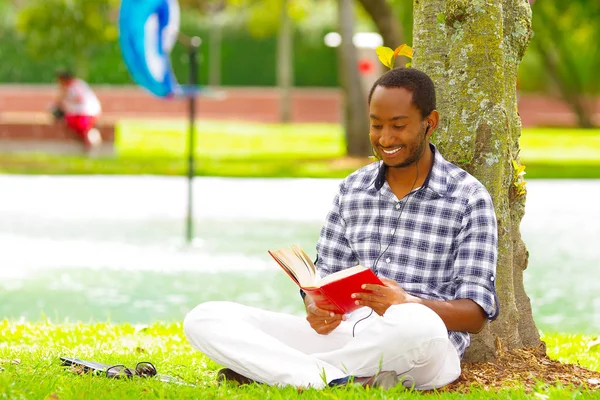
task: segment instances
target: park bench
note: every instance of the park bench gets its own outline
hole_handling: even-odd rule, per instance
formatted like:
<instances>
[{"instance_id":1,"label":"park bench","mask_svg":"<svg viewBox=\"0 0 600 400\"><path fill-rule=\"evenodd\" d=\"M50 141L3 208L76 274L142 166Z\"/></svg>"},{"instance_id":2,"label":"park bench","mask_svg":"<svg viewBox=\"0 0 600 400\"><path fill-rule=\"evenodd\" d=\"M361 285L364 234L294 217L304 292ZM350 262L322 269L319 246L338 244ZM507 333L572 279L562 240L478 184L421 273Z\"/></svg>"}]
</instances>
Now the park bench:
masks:
<instances>
[{"instance_id":1,"label":"park bench","mask_svg":"<svg viewBox=\"0 0 600 400\"><path fill-rule=\"evenodd\" d=\"M0 112L0 152L8 153L23 152L41 152L67 154L78 154L86 151L80 138L74 133L69 130L63 122L55 123L50 113L20 112ZM93 150L93 155L113 155L115 150L115 121L101 116L96 125L103 139L102 144Z\"/></svg>"}]
</instances>

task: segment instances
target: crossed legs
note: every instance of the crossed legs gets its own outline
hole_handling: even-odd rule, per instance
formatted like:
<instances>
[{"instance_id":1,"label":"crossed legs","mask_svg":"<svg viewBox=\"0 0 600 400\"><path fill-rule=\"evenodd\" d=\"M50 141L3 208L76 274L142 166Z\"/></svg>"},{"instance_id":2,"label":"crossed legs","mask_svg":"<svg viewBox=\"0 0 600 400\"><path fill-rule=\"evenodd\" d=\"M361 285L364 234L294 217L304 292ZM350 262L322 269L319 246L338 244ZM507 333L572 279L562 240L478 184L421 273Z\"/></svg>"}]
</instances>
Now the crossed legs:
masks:
<instances>
[{"instance_id":1,"label":"crossed legs","mask_svg":"<svg viewBox=\"0 0 600 400\"><path fill-rule=\"evenodd\" d=\"M188 314L184 322L184 330L191 344L214 361L256 381L272 385L287 385L322 388L332 381L349 376L373 376L381 370L395 370L405 385L414 386L418 389L429 389L443 386L455 380L460 374L460 362L457 352L449 341L447 331L441 319L429 308L416 304L406 304L393 306L381 317L365 308L355 311L334 331L328 335L318 335L304 318L260 309L229 302L208 302L198 306Z\"/></svg>"}]
</instances>

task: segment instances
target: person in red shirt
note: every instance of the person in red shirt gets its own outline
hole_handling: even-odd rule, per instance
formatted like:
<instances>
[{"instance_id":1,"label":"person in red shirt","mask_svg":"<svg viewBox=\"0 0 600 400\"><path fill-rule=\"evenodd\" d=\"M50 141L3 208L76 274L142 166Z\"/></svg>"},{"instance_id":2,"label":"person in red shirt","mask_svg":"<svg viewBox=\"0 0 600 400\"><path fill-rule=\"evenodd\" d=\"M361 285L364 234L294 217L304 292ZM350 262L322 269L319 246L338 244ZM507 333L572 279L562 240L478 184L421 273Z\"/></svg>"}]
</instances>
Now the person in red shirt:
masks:
<instances>
[{"instance_id":1,"label":"person in red shirt","mask_svg":"<svg viewBox=\"0 0 600 400\"><path fill-rule=\"evenodd\" d=\"M101 105L96 95L87 83L81 79L75 77L73 73L67 70L58 70L56 76L59 86L59 95L54 105L52 112L56 119L64 119L68 128L79 136L82 140L87 151L101 144L102 140L100 133L94 126L101 112Z\"/></svg>"}]
</instances>

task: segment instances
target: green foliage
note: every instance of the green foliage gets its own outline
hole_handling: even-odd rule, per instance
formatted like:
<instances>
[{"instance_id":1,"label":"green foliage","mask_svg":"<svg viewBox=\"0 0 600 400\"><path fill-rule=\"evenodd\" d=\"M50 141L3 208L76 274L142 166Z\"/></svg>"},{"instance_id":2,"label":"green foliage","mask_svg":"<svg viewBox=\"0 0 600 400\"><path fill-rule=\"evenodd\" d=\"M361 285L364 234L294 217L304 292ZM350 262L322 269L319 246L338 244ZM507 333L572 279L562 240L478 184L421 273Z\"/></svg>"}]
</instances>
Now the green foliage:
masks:
<instances>
[{"instance_id":1,"label":"green foliage","mask_svg":"<svg viewBox=\"0 0 600 400\"><path fill-rule=\"evenodd\" d=\"M256 37L264 37L276 34L280 24L280 17L282 13L282 6L285 5L287 14L291 20L297 22L307 17L312 7L316 6L315 0L289 0L285 1L277 0L263 0L259 1L247 0L228 0L228 12L241 12L245 14L246 18L246 23L250 33ZM269 9L269 13L264 11Z\"/></svg>"},{"instance_id":2,"label":"green foliage","mask_svg":"<svg viewBox=\"0 0 600 400\"><path fill-rule=\"evenodd\" d=\"M16 38L11 27L15 21L13 1L0 0L0 54L6 57L0 65L0 82L31 83L52 82L54 69L59 65L78 66L82 75L94 83L127 84L132 83L121 59L120 51L115 44L118 0L33 0L24 2L16 21L19 34ZM559 60L560 74L567 85L584 93L600 94L600 81L595 76L600 67L600 23L600 2L593 0L579 0L575 2L556 2L539 0L533 4L533 23L535 35L519 69L519 88L526 92L551 92L555 86L536 47L538 42L549 43L553 56ZM232 0L225 11L228 22L224 29L222 60L222 81L224 85L259 86L274 86L276 82L275 54L280 2L273 0L254 1L246 0ZM336 51L324 46L322 40L324 34L335 29L335 14L329 4L312 0L290 0L288 10L299 30L295 33L294 82L296 86L338 86ZM204 11L217 7L214 0L183 0L182 31L190 35L198 35L208 40L210 16L200 17L194 9ZM412 43L412 1L389 0L395 14L401 21L406 43ZM172 55L173 66L180 81L187 81L187 58L183 46L176 46ZM207 62L201 68L201 82L207 82ZM205 39L201 51L207 61L209 41ZM319 68L314 68L315 59L319 61ZM446 17L439 13L438 21Z\"/></svg>"},{"instance_id":3,"label":"green foliage","mask_svg":"<svg viewBox=\"0 0 600 400\"><path fill-rule=\"evenodd\" d=\"M85 70L88 57L95 46L116 41L118 34L114 19L118 4L118 0L32 0L19 11L16 27L23 37L30 54L35 58L42 59L49 54L64 54L67 59L71 59L79 69Z\"/></svg>"},{"instance_id":4,"label":"green foliage","mask_svg":"<svg viewBox=\"0 0 600 400\"><path fill-rule=\"evenodd\" d=\"M8 0L0 0L0 30L5 27L12 26L15 12L14 9L14 5Z\"/></svg>"},{"instance_id":5,"label":"green foliage","mask_svg":"<svg viewBox=\"0 0 600 400\"><path fill-rule=\"evenodd\" d=\"M534 36L522 64L520 71L520 88L525 91L549 91L553 86L547 67L540 55L540 46L544 46L557 62L559 77L569 89L584 94L600 94L600 83L596 77L597 73L600 68L600 26L598 22L600 18L600 2L593 0L582 0L563 2L539 0L535 2L532 7Z\"/></svg>"},{"instance_id":6,"label":"green foliage","mask_svg":"<svg viewBox=\"0 0 600 400\"><path fill-rule=\"evenodd\" d=\"M276 37L272 35L260 38L252 38L244 28L233 26L224 28L221 48L222 66L221 81L223 86L276 86ZM13 34L10 29L0 30L0 54L7 54L7 61L0 63L0 82L15 83L49 83L54 81L54 72L57 66L76 64L75 55L61 50L41 52L34 58L26 48L28 42L25 37L19 37ZM297 31L294 41L294 82L297 87L309 86L334 87L338 85L337 76L337 56L335 50L325 46L322 39L328 29L315 30L310 36ZM116 43L108 42L103 44L99 43L86 49L87 65L85 71L78 72L92 84L133 84L122 58L119 47ZM210 48L209 29L193 15L182 17L181 31L190 36L199 36L204 39L200 51L200 83L205 84L208 80L208 56ZM188 78L189 61L186 48L180 44L176 44L171 55L171 61L176 75L180 82L186 82ZM321 67L313 68L317 59Z\"/></svg>"},{"instance_id":7,"label":"green foliage","mask_svg":"<svg viewBox=\"0 0 600 400\"><path fill-rule=\"evenodd\" d=\"M359 387L328 388L321 391L310 389L300 392L294 387L279 388L256 384L239 387L229 384L219 384L215 376L219 366L191 347L186 340L181 324L156 323L151 325L140 325L100 323L86 324L77 323L65 324L53 324L49 321L41 323L20 323L0 320L0 398L73 399L119 399L142 398L165 399L200 398L221 399L337 399L392 399L396 398L417 399L429 398L442 399L469 399L492 398L501 399L552 398L577 398L594 394L581 388L541 385L529 394L519 387L508 387L498 392L489 392L482 388L473 388L471 394L447 393L418 393L398 387L387 392ZM159 373L178 377L196 387L164 383L151 379L114 380L88 374L80 375L68 368L60 367L60 356L67 356L96 361L108 364L123 364L133 366L140 361L150 361L156 366ZM549 344L549 353L556 358L598 370L600 354L588 352L585 346L592 338L579 335L553 334L544 336L544 340Z\"/></svg>"},{"instance_id":8,"label":"green foliage","mask_svg":"<svg viewBox=\"0 0 600 400\"><path fill-rule=\"evenodd\" d=\"M388 2L392 8L395 16L397 14L402 30L403 38L406 43L413 43L413 1L407 0L388 0Z\"/></svg>"}]
</instances>

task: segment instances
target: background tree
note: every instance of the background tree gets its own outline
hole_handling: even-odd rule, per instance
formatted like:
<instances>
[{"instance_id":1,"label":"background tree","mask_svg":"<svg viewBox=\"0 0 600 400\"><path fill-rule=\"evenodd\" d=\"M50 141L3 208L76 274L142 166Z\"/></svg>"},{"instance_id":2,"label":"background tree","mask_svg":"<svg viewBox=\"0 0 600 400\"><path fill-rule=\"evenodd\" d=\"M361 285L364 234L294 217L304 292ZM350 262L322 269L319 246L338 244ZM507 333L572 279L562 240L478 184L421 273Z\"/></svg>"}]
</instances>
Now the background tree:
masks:
<instances>
[{"instance_id":1,"label":"background tree","mask_svg":"<svg viewBox=\"0 0 600 400\"><path fill-rule=\"evenodd\" d=\"M228 5L229 12L241 12L245 14L248 28L253 35L258 37L265 36L273 32L278 32L277 57L277 83L280 90L280 122L291 122L292 106L291 90L294 84L293 59L293 44L294 24L305 17L312 2L299 0L263 0L259 1L241 0L229 0ZM265 12L266 8L271 12Z\"/></svg>"},{"instance_id":2,"label":"background tree","mask_svg":"<svg viewBox=\"0 0 600 400\"><path fill-rule=\"evenodd\" d=\"M383 45L394 49L401 44L405 43L405 39L400 20L387 0L359 0L359 2L372 19L377 29L383 40Z\"/></svg>"},{"instance_id":3,"label":"background tree","mask_svg":"<svg viewBox=\"0 0 600 400\"><path fill-rule=\"evenodd\" d=\"M5 0L0 0L0 27L4 27L11 24L14 12L15 6L11 1Z\"/></svg>"},{"instance_id":4,"label":"background tree","mask_svg":"<svg viewBox=\"0 0 600 400\"><path fill-rule=\"evenodd\" d=\"M209 50L208 57L208 86L219 86L221 83L221 70L222 66L221 59L221 54L222 32L225 19L225 0L180 0L179 3L182 13L198 13L199 18L203 12L209 17L206 20L210 27L208 41L208 46Z\"/></svg>"},{"instance_id":5,"label":"background tree","mask_svg":"<svg viewBox=\"0 0 600 400\"><path fill-rule=\"evenodd\" d=\"M348 156L365 156L371 154L371 147L367 132L369 124L366 103L366 96L358 69L358 57L357 50L353 43L355 20L353 0L338 0L338 18L341 43L338 49L338 57L340 80L343 93L343 122L346 139L346 147Z\"/></svg>"},{"instance_id":6,"label":"background tree","mask_svg":"<svg viewBox=\"0 0 600 400\"><path fill-rule=\"evenodd\" d=\"M280 111L280 121L286 123L291 122L292 116L292 103L291 90L294 84L293 59L293 23L289 13L288 7L290 2L289 0L282 0L279 20L278 43L277 49L278 57L277 80L281 92Z\"/></svg>"},{"instance_id":7,"label":"background tree","mask_svg":"<svg viewBox=\"0 0 600 400\"><path fill-rule=\"evenodd\" d=\"M540 345L540 338L534 323L529 299L525 293L523 283L523 270L527 267L528 254L520 235L520 223L524 212L525 192L519 165L519 141L521 125L517 111L516 94L517 69L532 35L530 5L525 0L414 0L414 47L413 66L426 72L432 77L438 90L438 108L442 118L435 140L442 153L451 161L461 166L478 178L487 188L493 200L498 219L499 255L496 285L502 310L499 319L485 328L480 334L475 335L466 357L471 360L494 359L497 343L501 341L505 348L516 348Z\"/></svg>"},{"instance_id":8,"label":"background tree","mask_svg":"<svg viewBox=\"0 0 600 400\"><path fill-rule=\"evenodd\" d=\"M600 90L600 83L597 78L597 73L600 69L600 23L600 2L596 0L579 0L570 2L538 1L533 4L533 26L535 35L532 41L532 49L541 62L541 74L554 83L564 101L569 104L576 116L579 127L589 128L595 124L592 119L593 109L584 101L586 95L597 94Z\"/></svg>"},{"instance_id":9,"label":"background tree","mask_svg":"<svg viewBox=\"0 0 600 400\"><path fill-rule=\"evenodd\" d=\"M118 39L118 31L115 23L118 8L119 0L29 0L19 11L17 18L17 29L25 38L27 48L34 57L41 58L49 57L63 59L75 65L77 74L85 76L91 52L95 46Z\"/></svg>"}]
</instances>

